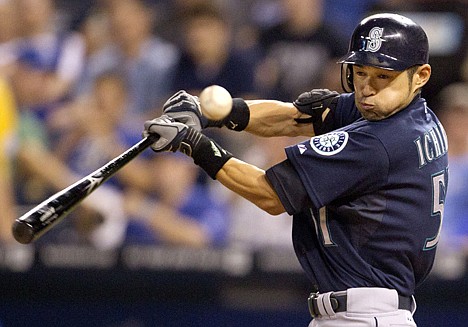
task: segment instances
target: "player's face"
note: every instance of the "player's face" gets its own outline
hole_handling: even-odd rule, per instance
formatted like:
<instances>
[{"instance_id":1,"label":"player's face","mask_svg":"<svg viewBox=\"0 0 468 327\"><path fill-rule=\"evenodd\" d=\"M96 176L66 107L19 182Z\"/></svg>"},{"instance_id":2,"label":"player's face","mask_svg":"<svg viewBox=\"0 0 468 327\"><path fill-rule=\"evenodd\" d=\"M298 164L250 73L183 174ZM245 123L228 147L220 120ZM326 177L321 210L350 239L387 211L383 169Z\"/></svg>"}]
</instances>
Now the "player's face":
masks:
<instances>
[{"instance_id":1,"label":"player's face","mask_svg":"<svg viewBox=\"0 0 468 327\"><path fill-rule=\"evenodd\" d=\"M357 108L365 119L373 121L386 118L406 107L411 102L414 97L416 89L413 84L413 79L410 79L409 74L405 71L392 71L374 67L353 65L353 78L355 93L355 100Z\"/></svg>"}]
</instances>

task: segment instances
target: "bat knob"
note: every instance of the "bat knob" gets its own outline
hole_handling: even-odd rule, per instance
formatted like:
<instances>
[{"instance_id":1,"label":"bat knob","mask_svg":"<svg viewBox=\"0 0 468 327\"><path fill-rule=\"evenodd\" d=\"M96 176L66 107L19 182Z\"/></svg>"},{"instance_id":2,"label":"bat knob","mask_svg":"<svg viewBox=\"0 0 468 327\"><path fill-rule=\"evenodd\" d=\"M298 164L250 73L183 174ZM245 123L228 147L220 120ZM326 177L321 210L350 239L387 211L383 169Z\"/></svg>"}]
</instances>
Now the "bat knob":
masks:
<instances>
[{"instance_id":1,"label":"bat knob","mask_svg":"<svg viewBox=\"0 0 468 327\"><path fill-rule=\"evenodd\" d=\"M15 221L12 227L12 233L15 239L20 243L25 244L29 244L34 238L34 227L25 222L20 220L15 220Z\"/></svg>"}]
</instances>

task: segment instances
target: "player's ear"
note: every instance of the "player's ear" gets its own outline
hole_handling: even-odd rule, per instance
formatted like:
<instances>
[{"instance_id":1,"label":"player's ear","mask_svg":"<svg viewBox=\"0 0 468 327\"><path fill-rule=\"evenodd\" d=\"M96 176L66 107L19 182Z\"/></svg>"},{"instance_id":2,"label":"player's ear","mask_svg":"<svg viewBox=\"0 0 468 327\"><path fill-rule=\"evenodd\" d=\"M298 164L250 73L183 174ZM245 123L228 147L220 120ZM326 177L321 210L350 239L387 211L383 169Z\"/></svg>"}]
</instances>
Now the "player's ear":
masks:
<instances>
[{"instance_id":1,"label":"player's ear","mask_svg":"<svg viewBox=\"0 0 468 327\"><path fill-rule=\"evenodd\" d=\"M431 66L428 64L424 64L420 66L419 66L413 76L414 86L418 89L424 86L428 81L431 75Z\"/></svg>"}]
</instances>

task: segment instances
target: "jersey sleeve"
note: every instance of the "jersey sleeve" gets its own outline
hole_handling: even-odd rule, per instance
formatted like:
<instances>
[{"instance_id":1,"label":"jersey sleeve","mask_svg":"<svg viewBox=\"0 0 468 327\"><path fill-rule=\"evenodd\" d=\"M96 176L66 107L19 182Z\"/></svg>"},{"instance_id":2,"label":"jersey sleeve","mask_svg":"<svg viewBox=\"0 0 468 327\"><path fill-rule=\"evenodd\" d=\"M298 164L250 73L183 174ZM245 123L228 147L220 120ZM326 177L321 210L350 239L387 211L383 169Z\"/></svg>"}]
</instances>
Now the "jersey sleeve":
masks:
<instances>
[{"instance_id":1,"label":"jersey sleeve","mask_svg":"<svg viewBox=\"0 0 468 327\"><path fill-rule=\"evenodd\" d=\"M352 196L356 194L370 193L384 186L388 178L389 164L388 156L385 148L378 138L373 135L354 131L340 130L312 138L308 141L286 148L287 156L306 190L313 207L317 209L329 204L336 200Z\"/></svg>"},{"instance_id":2,"label":"jersey sleeve","mask_svg":"<svg viewBox=\"0 0 468 327\"><path fill-rule=\"evenodd\" d=\"M306 190L297 172L292 165L290 161L286 159L286 160L272 167L266 171L266 175L267 179L276 192L287 213L291 215L301 212L303 208L311 206L311 202L309 198Z\"/></svg>"}]
</instances>

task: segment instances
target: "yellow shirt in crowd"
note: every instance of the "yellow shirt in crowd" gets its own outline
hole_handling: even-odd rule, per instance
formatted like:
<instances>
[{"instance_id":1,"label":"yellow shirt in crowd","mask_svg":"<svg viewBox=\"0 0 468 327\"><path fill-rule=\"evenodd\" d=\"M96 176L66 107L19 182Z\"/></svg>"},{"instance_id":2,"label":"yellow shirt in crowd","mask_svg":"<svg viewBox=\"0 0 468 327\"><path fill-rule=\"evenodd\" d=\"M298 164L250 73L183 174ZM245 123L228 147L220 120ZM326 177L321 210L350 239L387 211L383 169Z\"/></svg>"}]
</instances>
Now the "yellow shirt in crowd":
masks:
<instances>
[{"instance_id":1,"label":"yellow shirt in crowd","mask_svg":"<svg viewBox=\"0 0 468 327\"><path fill-rule=\"evenodd\" d=\"M0 166L2 174L8 166L8 163L17 128L17 115L14 97L7 82L0 78Z\"/></svg>"}]
</instances>

